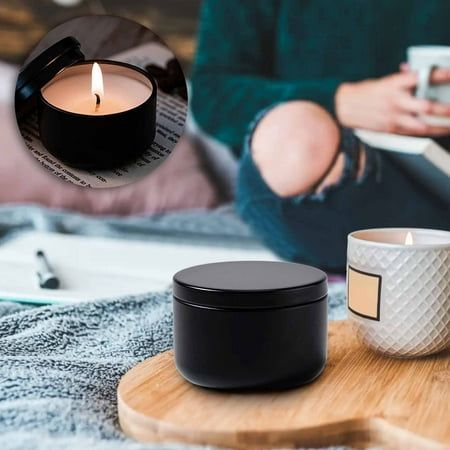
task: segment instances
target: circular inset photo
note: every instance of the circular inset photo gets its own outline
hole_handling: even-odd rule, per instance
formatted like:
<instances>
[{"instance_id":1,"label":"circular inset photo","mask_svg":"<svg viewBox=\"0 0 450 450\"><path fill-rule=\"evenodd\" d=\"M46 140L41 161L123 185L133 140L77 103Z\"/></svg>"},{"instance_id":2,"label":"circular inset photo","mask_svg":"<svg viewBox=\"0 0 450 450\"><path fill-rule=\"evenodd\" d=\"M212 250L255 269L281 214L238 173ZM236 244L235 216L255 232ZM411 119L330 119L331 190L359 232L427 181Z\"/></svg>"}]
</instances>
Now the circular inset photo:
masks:
<instances>
[{"instance_id":1,"label":"circular inset photo","mask_svg":"<svg viewBox=\"0 0 450 450\"><path fill-rule=\"evenodd\" d=\"M141 25L120 17L99 15L80 17L61 24L46 35L27 58L18 76L15 95L16 116L26 147L44 168L63 180L80 186L96 188L116 187L134 182L156 169L173 150L183 132L187 111L187 88L182 69L174 54L156 34Z\"/></svg>"}]
</instances>

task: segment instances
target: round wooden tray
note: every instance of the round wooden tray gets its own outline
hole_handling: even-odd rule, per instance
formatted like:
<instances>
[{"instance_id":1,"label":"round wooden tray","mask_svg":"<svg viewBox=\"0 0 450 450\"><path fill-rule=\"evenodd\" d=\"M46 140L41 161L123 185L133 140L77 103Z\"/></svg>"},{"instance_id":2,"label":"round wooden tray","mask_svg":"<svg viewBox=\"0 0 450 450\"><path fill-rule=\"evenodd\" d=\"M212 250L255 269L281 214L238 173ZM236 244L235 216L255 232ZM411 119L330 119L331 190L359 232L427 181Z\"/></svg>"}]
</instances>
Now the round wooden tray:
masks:
<instances>
[{"instance_id":1,"label":"round wooden tray","mask_svg":"<svg viewBox=\"0 0 450 450\"><path fill-rule=\"evenodd\" d=\"M129 371L122 379L118 387L118 410L121 427L128 436L147 442L178 442L244 449L258 449L280 447L307 447L337 445L347 445L359 448L374 446L397 449L450 449L450 351L431 357L413 360L390 359L367 350L358 343L347 321L330 323L328 364L323 374L312 384L288 391L260 393L226 393L197 387L183 380L175 368L172 351L160 354L141 363Z\"/></svg>"}]
</instances>

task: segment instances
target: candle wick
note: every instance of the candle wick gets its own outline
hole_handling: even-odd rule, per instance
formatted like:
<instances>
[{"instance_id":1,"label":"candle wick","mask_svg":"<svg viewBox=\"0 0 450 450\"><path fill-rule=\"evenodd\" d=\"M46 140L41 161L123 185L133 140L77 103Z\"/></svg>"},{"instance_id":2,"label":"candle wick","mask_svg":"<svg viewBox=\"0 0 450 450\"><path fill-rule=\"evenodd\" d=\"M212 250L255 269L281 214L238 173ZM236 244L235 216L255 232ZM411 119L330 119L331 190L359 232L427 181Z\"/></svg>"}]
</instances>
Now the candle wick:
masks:
<instances>
[{"instance_id":1,"label":"candle wick","mask_svg":"<svg viewBox=\"0 0 450 450\"><path fill-rule=\"evenodd\" d=\"M100 106L100 98L99 94L95 93L96 101L95 112L97 112Z\"/></svg>"}]
</instances>

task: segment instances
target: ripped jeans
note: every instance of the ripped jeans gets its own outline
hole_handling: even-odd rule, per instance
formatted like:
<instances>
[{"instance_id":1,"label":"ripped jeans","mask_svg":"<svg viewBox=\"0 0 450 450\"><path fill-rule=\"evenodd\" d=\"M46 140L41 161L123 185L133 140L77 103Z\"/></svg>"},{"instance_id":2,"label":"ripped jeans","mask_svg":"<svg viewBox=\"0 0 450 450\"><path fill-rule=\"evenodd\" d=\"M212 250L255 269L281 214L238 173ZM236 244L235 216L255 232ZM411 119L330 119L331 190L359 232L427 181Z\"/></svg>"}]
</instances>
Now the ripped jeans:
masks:
<instances>
[{"instance_id":1,"label":"ripped jeans","mask_svg":"<svg viewBox=\"0 0 450 450\"><path fill-rule=\"evenodd\" d=\"M253 160L250 148L252 133L246 139L240 164L236 197L236 208L243 219L265 243L283 259L314 265L328 271L337 273L345 271L346 259L347 235L354 230L383 227L413 227L442 229L446 230L450 228L450 212L448 206L421 188L398 166L389 157L387 153L365 146L366 163L363 175L357 179L353 176L357 166L358 153L355 149L355 139L350 130L345 130L340 148L345 158L345 167L339 182L319 194L314 193L298 196L280 197L271 190L263 179Z\"/></svg>"}]
</instances>

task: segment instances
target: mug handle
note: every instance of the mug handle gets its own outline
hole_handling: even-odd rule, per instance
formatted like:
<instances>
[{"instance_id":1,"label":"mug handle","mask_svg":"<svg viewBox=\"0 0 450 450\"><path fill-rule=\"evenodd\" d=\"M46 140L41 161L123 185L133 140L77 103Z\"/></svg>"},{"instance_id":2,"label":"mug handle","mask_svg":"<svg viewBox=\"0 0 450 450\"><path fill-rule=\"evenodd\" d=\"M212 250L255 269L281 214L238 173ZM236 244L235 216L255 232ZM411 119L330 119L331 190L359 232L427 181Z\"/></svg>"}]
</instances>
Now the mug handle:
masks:
<instances>
[{"instance_id":1,"label":"mug handle","mask_svg":"<svg viewBox=\"0 0 450 450\"><path fill-rule=\"evenodd\" d=\"M423 68L418 70L418 81L415 95L416 97L426 99L428 96L428 90L430 86L430 80L431 74L435 67L436 66L428 66L430 67Z\"/></svg>"}]
</instances>

